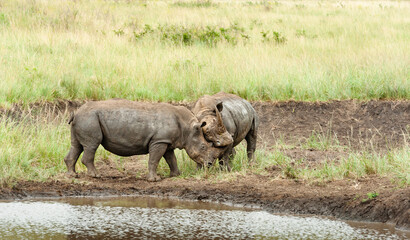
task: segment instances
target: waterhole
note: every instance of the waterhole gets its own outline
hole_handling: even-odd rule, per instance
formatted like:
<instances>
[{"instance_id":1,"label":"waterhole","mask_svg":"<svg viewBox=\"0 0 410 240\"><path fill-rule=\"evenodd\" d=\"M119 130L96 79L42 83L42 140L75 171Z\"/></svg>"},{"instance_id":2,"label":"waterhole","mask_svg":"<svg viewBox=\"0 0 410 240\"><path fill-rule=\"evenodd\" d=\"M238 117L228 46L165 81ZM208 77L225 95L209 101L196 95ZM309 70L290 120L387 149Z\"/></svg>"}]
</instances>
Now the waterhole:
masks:
<instances>
[{"instance_id":1,"label":"waterhole","mask_svg":"<svg viewBox=\"0 0 410 240\"><path fill-rule=\"evenodd\" d=\"M405 239L409 237L408 232L399 231L386 224L355 223L339 221L322 217L278 215L255 209L249 209L213 203L174 200L149 197L106 197L104 198L71 198L59 200L35 200L4 202L0 202L0 239Z\"/></svg>"}]
</instances>

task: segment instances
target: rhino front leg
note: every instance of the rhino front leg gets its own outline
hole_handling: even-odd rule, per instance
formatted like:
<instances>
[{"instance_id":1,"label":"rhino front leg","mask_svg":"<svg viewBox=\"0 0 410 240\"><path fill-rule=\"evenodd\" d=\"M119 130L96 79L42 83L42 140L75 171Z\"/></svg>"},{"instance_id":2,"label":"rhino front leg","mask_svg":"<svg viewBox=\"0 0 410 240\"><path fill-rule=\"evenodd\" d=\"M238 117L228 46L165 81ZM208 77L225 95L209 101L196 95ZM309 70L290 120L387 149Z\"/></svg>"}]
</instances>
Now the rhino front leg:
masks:
<instances>
[{"instance_id":1,"label":"rhino front leg","mask_svg":"<svg viewBox=\"0 0 410 240\"><path fill-rule=\"evenodd\" d=\"M201 170L203 167L203 165L199 163L197 163L197 170Z\"/></svg>"},{"instance_id":2,"label":"rhino front leg","mask_svg":"<svg viewBox=\"0 0 410 240\"><path fill-rule=\"evenodd\" d=\"M97 178L100 177L100 176L97 171L94 164L95 153L97 149L98 148L86 148L85 147L83 156L81 160L83 164L87 167L88 173L87 173L89 176Z\"/></svg>"},{"instance_id":3,"label":"rhino front leg","mask_svg":"<svg viewBox=\"0 0 410 240\"><path fill-rule=\"evenodd\" d=\"M219 162L220 168L222 170L226 169L227 171L231 171L231 167L230 165L231 159L233 159L236 154L236 152L234 148L230 146L227 149L223 155Z\"/></svg>"},{"instance_id":4,"label":"rhino front leg","mask_svg":"<svg viewBox=\"0 0 410 240\"><path fill-rule=\"evenodd\" d=\"M161 180L161 176L157 175L156 170L160 160L165 153L167 149L168 145L166 144L155 144L149 147L149 160L148 164L149 172L147 178L148 181L152 182Z\"/></svg>"},{"instance_id":5,"label":"rhino front leg","mask_svg":"<svg viewBox=\"0 0 410 240\"><path fill-rule=\"evenodd\" d=\"M166 161L170 168L170 177L179 176L180 174L180 172L177 165L177 160L175 155L174 150L169 150L165 152L164 157Z\"/></svg>"}]
</instances>

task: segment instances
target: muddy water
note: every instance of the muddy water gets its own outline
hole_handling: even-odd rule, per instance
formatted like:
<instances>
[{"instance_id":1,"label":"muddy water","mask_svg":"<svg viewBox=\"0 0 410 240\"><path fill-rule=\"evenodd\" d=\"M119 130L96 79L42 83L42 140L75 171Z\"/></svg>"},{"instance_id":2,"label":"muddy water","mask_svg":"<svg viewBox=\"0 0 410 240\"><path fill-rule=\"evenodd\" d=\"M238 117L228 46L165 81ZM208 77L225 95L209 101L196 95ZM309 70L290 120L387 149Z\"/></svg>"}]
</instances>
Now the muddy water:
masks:
<instances>
[{"instance_id":1,"label":"muddy water","mask_svg":"<svg viewBox=\"0 0 410 240\"><path fill-rule=\"evenodd\" d=\"M75 198L59 200L0 202L0 239L406 239L408 233L396 231L390 226L383 224L348 223L317 217L306 217L274 215L260 210L253 210L217 204L162 199L142 197L122 197L120 198Z\"/></svg>"}]
</instances>

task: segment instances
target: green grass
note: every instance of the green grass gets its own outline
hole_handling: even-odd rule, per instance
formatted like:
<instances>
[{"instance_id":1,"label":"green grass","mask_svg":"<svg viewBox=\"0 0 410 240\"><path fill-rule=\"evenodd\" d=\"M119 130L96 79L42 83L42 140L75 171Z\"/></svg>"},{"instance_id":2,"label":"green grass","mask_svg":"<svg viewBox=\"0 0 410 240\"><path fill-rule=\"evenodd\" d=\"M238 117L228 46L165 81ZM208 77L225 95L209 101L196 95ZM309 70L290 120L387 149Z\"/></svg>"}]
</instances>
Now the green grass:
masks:
<instances>
[{"instance_id":1,"label":"green grass","mask_svg":"<svg viewBox=\"0 0 410 240\"><path fill-rule=\"evenodd\" d=\"M325 150L338 149L343 148L339 143L336 136L332 136L331 129L331 128L325 132L323 132L323 130L320 132L313 131L312 133L306 141L306 142L302 144L302 148L306 149L317 150Z\"/></svg>"},{"instance_id":2,"label":"green grass","mask_svg":"<svg viewBox=\"0 0 410 240\"><path fill-rule=\"evenodd\" d=\"M278 2L245 2L181 1L174 2L160 1L100 1L2 0L0 9L0 106L8 106L17 102L28 103L61 99L104 99L118 97L135 100L192 101L205 94L210 94L223 90L251 100L306 100L310 101L336 99L410 99L410 61L408 53L410 49L409 2L404 1L394 2L354 1L341 4L336 1L328 1L303 3L290 1Z\"/></svg>"},{"instance_id":3,"label":"green grass","mask_svg":"<svg viewBox=\"0 0 410 240\"><path fill-rule=\"evenodd\" d=\"M374 152L351 152L348 157L335 162L331 159L324 162L315 169L304 169L301 174L304 178L313 180L328 181L347 178L357 179L369 175L374 175L390 177L392 181L401 186L408 186L410 183L410 162L407 160L410 159L410 149L408 145L401 149L391 150L386 154L382 154Z\"/></svg>"},{"instance_id":4,"label":"green grass","mask_svg":"<svg viewBox=\"0 0 410 240\"><path fill-rule=\"evenodd\" d=\"M65 167L62 163L64 153L69 149L70 143L67 139L69 135L69 128L61 124L31 124L29 119L23 120L22 124L4 119L0 119L0 150L1 154L0 163L0 186L4 185L9 186L13 184L16 180L45 180L59 172L65 171Z\"/></svg>"},{"instance_id":5,"label":"green grass","mask_svg":"<svg viewBox=\"0 0 410 240\"><path fill-rule=\"evenodd\" d=\"M344 179L358 179L365 176L374 175L390 178L393 182L399 186L406 186L410 185L410 161L410 147L406 146L400 149L391 150L386 154L381 154L374 152L351 152L347 157L340 159L329 159L322 163L312 167L306 165L307 161L304 159L292 159L279 150L269 151L263 149L259 149L256 154L255 162L250 166L246 157L246 148L242 145L237 148L237 154L232 161L232 172L228 172L221 170L217 164L206 171L196 169L196 163L190 161L185 152L179 152L177 156L179 167L182 173L181 178L189 178L219 180L226 180L233 179L240 175L255 174L269 175L269 169L274 168L278 170L278 175L275 177L304 180L308 182L323 182ZM168 176L169 169L164 160L160 162L159 169L159 173L164 176Z\"/></svg>"},{"instance_id":6,"label":"green grass","mask_svg":"<svg viewBox=\"0 0 410 240\"><path fill-rule=\"evenodd\" d=\"M375 192L370 192L368 193L367 194L367 198L363 199L362 200L363 204L365 202L367 202L374 199L378 196L379 196L379 193Z\"/></svg>"}]
</instances>

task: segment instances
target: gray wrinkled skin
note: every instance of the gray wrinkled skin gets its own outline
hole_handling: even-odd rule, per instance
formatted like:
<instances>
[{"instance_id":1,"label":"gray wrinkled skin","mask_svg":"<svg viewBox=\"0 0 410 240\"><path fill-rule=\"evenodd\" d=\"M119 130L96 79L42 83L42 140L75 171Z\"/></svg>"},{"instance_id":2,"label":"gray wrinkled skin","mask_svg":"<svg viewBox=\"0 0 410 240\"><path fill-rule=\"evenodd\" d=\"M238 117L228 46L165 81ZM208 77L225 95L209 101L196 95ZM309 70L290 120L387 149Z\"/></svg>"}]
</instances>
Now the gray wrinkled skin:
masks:
<instances>
[{"instance_id":1,"label":"gray wrinkled skin","mask_svg":"<svg viewBox=\"0 0 410 240\"><path fill-rule=\"evenodd\" d=\"M213 152L212 144L206 141L201 128L206 124L198 121L191 111L184 107L179 107L164 103L144 103L118 99L103 101L89 102L80 107L71 119L71 147L65 159L69 175L76 176L75 165L81 153L85 152L81 160L87 168L89 175L95 177L99 176L94 165L95 152L100 144L107 150L117 155L126 156L149 154L149 168L148 181L157 181L161 179L155 171L162 156L170 167L170 176L176 176L180 174L174 152L174 148L185 149L190 158L199 164L207 164L214 161L215 150Z\"/></svg>"},{"instance_id":2,"label":"gray wrinkled skin","mask_svg":"<svg viewBox=\"0 0 410 240\"><path fill-rule=\"evenodd\" d=\"M220 164L225 165L230 170L229 160L235 153L234 147L245 139L247 143L247 154L249 161L253 160L256 147L258 124L259 126L259 120L256 112L249 102L235 95L222 92L220 92L212 96L206 95L200 98L194 105L193 112L199 121L205 121L206 125L202 127L205 137L208 141L213 142L215 146L225 146L221 155L217 158L221 159ZM228 144L229 140L221 134L221 129L225 128L234 141ZM216 139L223 143L220 144L216 144ZM219 114L222 121L222 123L218 120ZM215 132L215 129L219 129L219 132Z\"/></svg>"}]
</instances>

